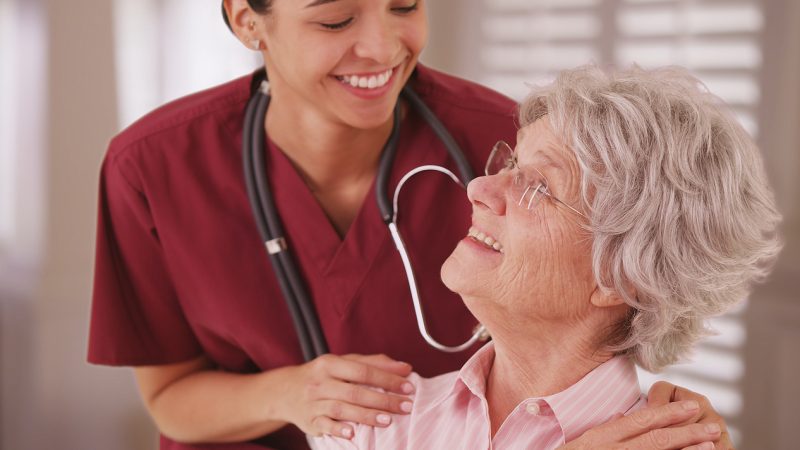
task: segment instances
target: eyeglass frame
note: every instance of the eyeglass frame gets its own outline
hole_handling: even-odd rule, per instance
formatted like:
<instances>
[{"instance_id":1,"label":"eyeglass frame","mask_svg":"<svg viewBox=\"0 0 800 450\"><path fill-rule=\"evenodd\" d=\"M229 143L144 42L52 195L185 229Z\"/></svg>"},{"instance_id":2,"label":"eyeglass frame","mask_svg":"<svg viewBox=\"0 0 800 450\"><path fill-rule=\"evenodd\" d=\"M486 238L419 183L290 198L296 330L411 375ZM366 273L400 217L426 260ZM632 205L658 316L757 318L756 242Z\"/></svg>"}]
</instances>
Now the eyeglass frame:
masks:
<instances>
[{"instance_id":1,"label":"eyeglass frame","mask_svg":"<svg viewBox=\"0 0 800 450\"><path fill-rule=\"evenodd\" d=\"M532 206L537 193L541 193L558 203L566 207L573 212L587 219L587 216L572 206L556 197L549 192L549 183L547 179L536 167L530 166L529 168L537 172L543 182L534 188L532 184L527 184L520 198L516 204L521 207L525 196L533 189L534 191L525 209L529 211L532 210ZM506 168L511 163L513 167L505 170L510 170L514 169L523 172L517 161L516 152L509 144L500 139L493 147L485 165L484 172L486 176L500 175L504 172L498 171L494 173L490 173L490 166L494 158L498 156L500 151L507 151L511 156L504 161Z\"/></svg>"}]
</instances>

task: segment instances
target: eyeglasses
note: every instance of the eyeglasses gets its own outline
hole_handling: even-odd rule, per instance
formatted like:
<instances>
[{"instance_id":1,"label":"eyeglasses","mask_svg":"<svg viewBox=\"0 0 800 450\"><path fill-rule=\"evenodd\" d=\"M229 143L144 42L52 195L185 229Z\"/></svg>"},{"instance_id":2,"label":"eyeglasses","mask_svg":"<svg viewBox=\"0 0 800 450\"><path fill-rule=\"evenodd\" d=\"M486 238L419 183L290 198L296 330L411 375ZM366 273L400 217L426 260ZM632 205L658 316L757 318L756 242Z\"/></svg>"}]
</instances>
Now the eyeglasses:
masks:
<instances>
[{"instance_id":1,"label":"eyeglasses","mask_svg":"<svg viewBox=\"0 0 800 450\"><path fill-rule=\"evenodd\" d=\"M532 210L541 200L545 196L566 207L573 212L585 218L587 217L578 210L550 194L546 177L535 167L528 165L523 167L519 166L516 154L512 148L504 141L498 141L490 154L485 167L485 175L492 176L511 172L513 176L510 190L518 205L528 210Z\"/></svg>"}]
</instances>

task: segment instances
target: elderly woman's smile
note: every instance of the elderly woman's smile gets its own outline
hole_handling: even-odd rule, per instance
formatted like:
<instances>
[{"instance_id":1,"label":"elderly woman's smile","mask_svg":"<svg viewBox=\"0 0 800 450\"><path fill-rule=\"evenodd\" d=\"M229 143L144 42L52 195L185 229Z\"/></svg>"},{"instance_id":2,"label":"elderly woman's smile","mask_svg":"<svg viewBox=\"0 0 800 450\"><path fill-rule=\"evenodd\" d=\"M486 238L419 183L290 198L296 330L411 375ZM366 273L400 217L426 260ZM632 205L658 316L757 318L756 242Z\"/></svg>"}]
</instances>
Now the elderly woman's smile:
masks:
<instances>
[{"instance_id":1,"label":"elderly woman's smile","mask_svg":"<svg viewBox=\"0 0 800 450\"><path fill-rule=\"evenodd\" d=\"M490 235L479 230L474 226L469 229L468 233L468 237L479 243L484 245L489 249L503 254L503 248L501 243L497 239Z\"/></svg>"}]
</instances>

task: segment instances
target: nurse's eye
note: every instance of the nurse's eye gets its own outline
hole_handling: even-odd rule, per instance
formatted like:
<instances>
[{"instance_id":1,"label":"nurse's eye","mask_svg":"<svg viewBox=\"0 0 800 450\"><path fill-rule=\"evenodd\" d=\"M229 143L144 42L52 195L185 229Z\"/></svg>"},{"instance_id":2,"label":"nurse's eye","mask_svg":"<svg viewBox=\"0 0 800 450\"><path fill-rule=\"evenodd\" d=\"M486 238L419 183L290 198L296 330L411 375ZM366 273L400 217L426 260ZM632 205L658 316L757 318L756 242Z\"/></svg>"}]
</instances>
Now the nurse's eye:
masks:
<instances>
[{"instance_id":1,"label":"nurse's eye","mask_svg":"<svg viewBox=\"0 0 800 450\"><path fill-rule=\"evenodd\" d=\"M320 23L321 26L326 29L331 30L339 30L347 27L351 22L352 24L353 18L351 17L341 22L329 23Z\"/></svg>"},{"instance_id":2,"label":"nurse's eye","mask_svg":"<svg viewBox=\"0 0 800 450\"><path fill-rule=\"evenodd\" d=\"M419 1L415 1L412 5L408 6L398 7L394 7L393 6L392 11L399 14L409 14L417 10L419 5Z\"/></svg>"}]
</instances>

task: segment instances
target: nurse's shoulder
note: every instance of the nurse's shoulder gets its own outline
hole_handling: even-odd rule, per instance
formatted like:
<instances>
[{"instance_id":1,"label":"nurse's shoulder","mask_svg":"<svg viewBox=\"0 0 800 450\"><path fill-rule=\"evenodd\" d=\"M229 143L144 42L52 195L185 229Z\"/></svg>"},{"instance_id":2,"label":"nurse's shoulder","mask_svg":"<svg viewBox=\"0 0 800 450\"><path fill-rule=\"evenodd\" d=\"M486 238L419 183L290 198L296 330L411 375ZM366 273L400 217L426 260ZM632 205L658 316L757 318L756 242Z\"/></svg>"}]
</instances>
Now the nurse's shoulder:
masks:
<instances>
[{"instance_id":1,"label":"nurse's shoulder","mask_svg":"<svg viewBox=\"0 0 800 450\"><path fill-rule=\"evenodd\" d=\"M506 96L485 86L418 64L413 80L413 85L416 91L435 112L437 108L445 105L482 114L497 116L514 120L516 116L517 102Z\"/></svg>"},{"instance_id":2,"label":"nurse's shoulder","mask_svg":"<svg viewBox=\"0 0 800 450\"><path fill-rule=\"evenodd\" d=\"M181 137L186 138L193 135L197 138L202 138L203 133L227 131L234 133L240 133L241 124L243 120L245 107L250 95L250 87L253 77L252 73L217 86L185 96L167 103L148 113L123 130L110 141L107 157L113 157L131 147L139 146L144 142L148 142L150 148L159 148L158 142L173 143L182 141Z\"/></svg>"}]
</instances>

